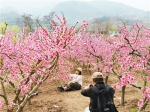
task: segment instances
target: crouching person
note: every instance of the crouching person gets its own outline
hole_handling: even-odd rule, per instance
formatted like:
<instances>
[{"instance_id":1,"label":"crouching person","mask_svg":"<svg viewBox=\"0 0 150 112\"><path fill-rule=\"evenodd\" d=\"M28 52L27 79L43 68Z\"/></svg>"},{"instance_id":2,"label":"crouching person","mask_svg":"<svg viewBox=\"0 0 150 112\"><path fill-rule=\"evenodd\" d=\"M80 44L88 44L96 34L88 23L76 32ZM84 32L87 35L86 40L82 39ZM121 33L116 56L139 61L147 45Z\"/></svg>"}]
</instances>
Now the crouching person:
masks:
<instances>
[{"instance_id":1,"label":"crouching person","mask_svg":"<svg viewBox=\"0 0 150 112\"><path fill-rule=\"evenodd\" d=\"M72 79L70 82L62 86L56 88L58 89L58 90L62 92L65 91L77 90L81 89L82 85L82 68L79 67L79 69L78 67L75 73L76 74L69 74L69 75Z\"/></svg>"},{"instance_id":2,"label":"crouching person","mask_svg":"<svg viewBox=\"0 0 150 112\"><path fill-rule=\"evenodd\" d=\"M90 101L89 110L88 112L114 112L118 112L114 104L113 95L114 97L115 90L107 85L105 83L104 85L103 78L103 74L100 72L95 72L94 74L93 72L92 79L92 84L88 85L90 86L85 87L85 89L81 91L81 93L82 95L90 98ZM87 110L87 109L86 107L86 112L87 112Z\"/></svg>"}]
</instances>

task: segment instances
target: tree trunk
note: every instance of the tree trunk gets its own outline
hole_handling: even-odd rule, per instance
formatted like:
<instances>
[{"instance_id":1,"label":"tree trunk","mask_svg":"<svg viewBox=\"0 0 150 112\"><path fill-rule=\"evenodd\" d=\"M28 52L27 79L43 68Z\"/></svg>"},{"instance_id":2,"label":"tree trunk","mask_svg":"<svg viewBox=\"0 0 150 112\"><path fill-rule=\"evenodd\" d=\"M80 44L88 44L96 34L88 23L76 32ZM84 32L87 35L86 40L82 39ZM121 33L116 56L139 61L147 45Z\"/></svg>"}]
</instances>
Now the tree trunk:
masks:
<instances>
[{"instance_id":1,"label":"tree trunk","mask_svg":"<svg viewBox=\"0 0 150 112\"><path fill-rule=\"evenodd\" d=\"M99 62L98 58L97 61L97 67L99 63ZM98 67L97 71L98 69L98 72L100 72L100 68Z\"/></svg>"},{"instance_id":2,"label":"tree trunk","mask_svg":"<svg viewBox=\"0 0 150 112\"><path fill-rule=\"evenodd\" d=\"M26 96L23 101L19 106L16 112L23 112L23 109L26 104L31 97L29 95L31 95L35 92L33 91L36 91L40 84L41 83L37 83L37 85L33 87L34 88L30 91L28 95L27 95Z\"/></svg>"},{"instance_id":3,"label":"tree trunk","mask_svg":"<svg viewBox=\"0 0 150 112\"><path fill-rule=\"evenodd\" d=\"M17 109L17 111L15 112L23 112L23 108L25 107L21 106Z\"/></svg>"},{"instance_id":4,"label":"tree trunk","mask_svg":"<svg viewBox=\"0 0 150 112\"><path fill-rule=\"evenodd\" d=\"M26 104L28 101L28 95L27 95L24 100L18 107L17 111L15 112L23 112L23 109Z\"/></svg>"},{"instance_id":5,"label":"tree trunk","mask_svg":"<svg viewBox=\"0 0 150 112\"><path fill-rule=\"evenodd\" d=\"M31 105L31 99L28 100L28 105Z\"/></svg>"},{"instance_id":6,"label":"tree trunk","mask_svg":"<svg viewBox=\"0 0 150 112\"><path fill-rule=\"evenodd\" d=\"M92 73L90 69L91 67L90 63L88 66L89 75L90 74L91 76Z\"/></svg>"},{"instance_id":7,"label":"tree trunk","mask_svg":"<svg viewBox=\"0 0 150 112\"><path fill-rule=\"evenodd\" d=\"M108 76L106 76L105 80L105 84L109 83L108 82Z\"/></svg>"},{"instance_id":8,"label":"tree trunk","mask_svg":"<svg viewBox=\"0 0 150 112\"><path fill-rule=\"evenodd\" d=\"M122 88L121 101L121 106L124 106L125 98L125 90L126 86L123 86Z\"/></svg>"}]
</instances>

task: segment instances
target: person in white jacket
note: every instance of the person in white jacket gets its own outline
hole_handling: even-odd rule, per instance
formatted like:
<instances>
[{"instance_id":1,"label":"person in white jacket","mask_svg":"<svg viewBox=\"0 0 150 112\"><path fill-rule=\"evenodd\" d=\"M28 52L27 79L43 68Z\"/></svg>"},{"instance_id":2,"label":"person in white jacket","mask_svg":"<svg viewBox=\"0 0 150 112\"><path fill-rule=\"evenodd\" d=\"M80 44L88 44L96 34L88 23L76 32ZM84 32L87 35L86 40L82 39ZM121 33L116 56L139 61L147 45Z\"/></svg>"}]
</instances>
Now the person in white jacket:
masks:
<instances>
[{"instance_id":1,"label":"person in white jacket","mask_svg":"<svg viewBox=\"0 0 150 112\"><path fill-rule=\"evenodd\" d=\"M65 91L77 90L81 89L82 85L82 68L79 67L79 69L78 67L75 73L76 74L69 74L69 75L72 79L69 83L64 85L64 86L57 87L58 90L62 92Z\"/></svg>"}]
</instances>

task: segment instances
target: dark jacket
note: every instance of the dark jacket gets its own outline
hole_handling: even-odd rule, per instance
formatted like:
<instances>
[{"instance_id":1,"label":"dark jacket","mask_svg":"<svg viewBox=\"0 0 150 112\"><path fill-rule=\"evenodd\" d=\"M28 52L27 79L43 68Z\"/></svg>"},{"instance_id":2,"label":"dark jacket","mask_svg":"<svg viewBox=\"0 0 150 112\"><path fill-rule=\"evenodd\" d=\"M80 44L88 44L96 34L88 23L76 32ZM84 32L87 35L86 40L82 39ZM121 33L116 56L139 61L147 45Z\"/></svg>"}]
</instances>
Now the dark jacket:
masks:
<instances>
[{"instance_id":1,"label":"dark jacket","mask_svg":"<svg viewBox=\"0 0 150 112\"><path fill-rule=\"evenodd\" d=\"M93 86L91 85L90 84L89 88L82 90L81 93L83 96L90 97L90 106L89 107L93 110L97 109L97 96L93 89L92 90ZM104 82L100 82L95 85L99 90L101 90L105 88L105 86ZM115 92L113 88L109 87L109 94L113 101L113 97ZM103 101L101 99L103 98L101 97L100 96L100 101ZM102 104L104 103L102 102L101 102ZM95 111L90 111L93 112Z\"/></svg>"}]
</instances>

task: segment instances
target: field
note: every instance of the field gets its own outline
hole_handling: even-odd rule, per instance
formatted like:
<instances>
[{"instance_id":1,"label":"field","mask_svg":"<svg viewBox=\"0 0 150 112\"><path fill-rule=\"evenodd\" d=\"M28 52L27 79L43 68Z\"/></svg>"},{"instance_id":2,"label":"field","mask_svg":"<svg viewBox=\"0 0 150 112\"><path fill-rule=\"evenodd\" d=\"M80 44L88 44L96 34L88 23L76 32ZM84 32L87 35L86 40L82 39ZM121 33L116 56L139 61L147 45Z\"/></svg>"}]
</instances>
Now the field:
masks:
<instances>
[{"instance_id":1,"label":"field","mask_svg":"<svg viewBox=\"0 0 150 112\"><path fill-rule=\"evenodd\" d=\"M75 91L65 92L61 92L57 91L56 87L62 85L57 82L53 83L55 84L49 84L48 82L46 85L45 83L43 88L49 88L47 89L40 89L40 94L32 99L31 102L31 104L26 106L24 110L24 112L83 112L85 108L89 105L89 98L85 97L81 95L81 90ZM125 106L120 106L121 89L116 91L114 98L116 106L119 111L120 112L132 112L131 109L137 109L137 106L138 98L140 98L141 94L139 90L132 87L132 86L128 86L126 87L125 102ZM86 71L83 71L83 85L82 89L89 84L90 84L91 79L91 75ZM117 79L115 75L110 75L108 83L110 85L111 85L118 80ZM150 112L150 106L148 105L145 112ZM6 110L0 110L0 112L6 112ZM9 97L11 98L11 93L9 93Z\"/></svg>"}]
</instances>

